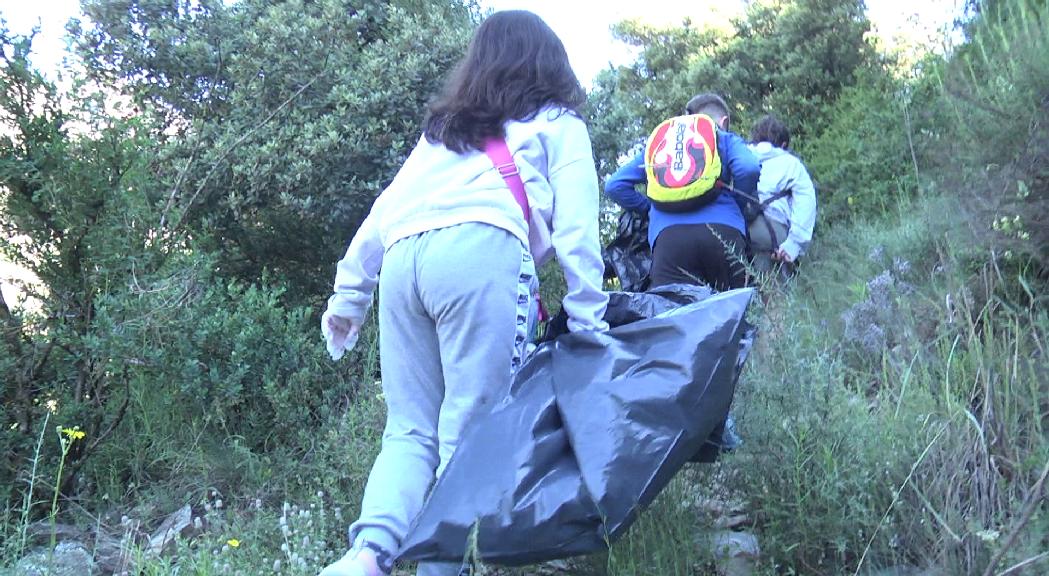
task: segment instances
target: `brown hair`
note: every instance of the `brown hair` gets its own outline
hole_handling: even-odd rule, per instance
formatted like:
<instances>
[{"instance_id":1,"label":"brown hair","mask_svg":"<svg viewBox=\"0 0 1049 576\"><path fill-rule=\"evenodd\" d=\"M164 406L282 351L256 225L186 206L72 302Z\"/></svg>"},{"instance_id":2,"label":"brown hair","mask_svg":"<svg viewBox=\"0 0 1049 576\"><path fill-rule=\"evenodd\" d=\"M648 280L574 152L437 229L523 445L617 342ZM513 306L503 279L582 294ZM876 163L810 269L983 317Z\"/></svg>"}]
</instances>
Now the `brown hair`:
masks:
<instances>
[{"instance_id":1,"label":"brown hair","mask_svg":"<svg viewBox=\"0 0 1049 576\"><path fill-rule=\"evenodd\" d=\"M523 10L499 11L488 17L475 32L465 56L448 79L441 94L429 105L424 127L425 136L429 141L442 143L450 150L461 153L471 149L482 149L485 139L504 136L504 123L510 120L529 121L545 106L552 106L576 115L585 101L586 95L572 69L562 42L543 20L533 13Z\"/></svg>"},{"instance_id":2,"label":"brown hair","mask_svg":"<svg viewBox=\"0 0 1049 576\"><path fill-rule=\"evenodd\" d=\"M757 121L754 125L751 132L751 141L755 143L764 142L768 142L778 147L785 148L789 146L791 135L789 130L786 125L773 115L766 115Z\"/></svg>"}]
</instances>

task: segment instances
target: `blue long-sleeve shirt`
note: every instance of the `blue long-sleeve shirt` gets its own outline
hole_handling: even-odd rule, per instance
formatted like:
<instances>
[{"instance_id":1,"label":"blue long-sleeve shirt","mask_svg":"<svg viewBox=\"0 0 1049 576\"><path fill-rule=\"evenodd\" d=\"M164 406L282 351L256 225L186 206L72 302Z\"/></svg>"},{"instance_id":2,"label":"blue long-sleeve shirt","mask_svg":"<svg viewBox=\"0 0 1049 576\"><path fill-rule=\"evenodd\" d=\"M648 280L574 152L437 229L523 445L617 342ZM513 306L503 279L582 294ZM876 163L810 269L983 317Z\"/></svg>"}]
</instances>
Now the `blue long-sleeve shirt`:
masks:
<instances>
[{"instance_id":1,"label":"blue long-sleeve shirt","mask_svg":"<svg viewBox=\"0 0 1049 576\"><path fill-rule=\"evenodd\" d=\"M660 232L670 226L680 224L721 224L733 227L746 236L746 225L740 207L740 201L729 190L722 190L714 201L693 211L678 213L665 212L653 206L647 197L636 189L636 185L648 183L644 165L644 150L634 158L621 167L606 180L604 191L612 200L625 209L642 213L649 212L649 242L653 247ZM722 164L721 181L729 182L736 190L754 196L760 173L760 163L739 135L720 129L717 134L717 145Z\"/></svg>"}]
</instances>

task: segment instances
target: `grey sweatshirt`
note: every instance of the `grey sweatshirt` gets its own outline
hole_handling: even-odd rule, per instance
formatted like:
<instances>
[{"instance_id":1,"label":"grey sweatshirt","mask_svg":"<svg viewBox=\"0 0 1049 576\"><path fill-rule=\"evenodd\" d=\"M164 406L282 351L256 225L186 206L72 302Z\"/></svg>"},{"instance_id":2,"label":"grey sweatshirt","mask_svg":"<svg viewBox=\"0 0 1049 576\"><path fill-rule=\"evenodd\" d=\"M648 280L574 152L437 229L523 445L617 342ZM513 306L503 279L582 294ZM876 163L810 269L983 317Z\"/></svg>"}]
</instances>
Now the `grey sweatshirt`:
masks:
<instances>
[{"instance_id":1,"label":"grey sweatshirt","mask_svg":"<svg viewBox=\"0 0 1049 576\"><path fill-rule=\"evenodd\" d=\"M506 141L523 180L530 207L530 228L502 177L482 151L457 154L422 137L390 185L383 191L355 235L337 269L333 296L329 299L328 310L338 316L363 321L370 306L385 252L398 240L430 230L476 221L507 230L529 248L538 266L555 255L563 270L568 290L562 304L569 316L568 327L573 331L608 329L603 317L609 296L602 291L603 270L598 225L599 207L597 179L587 126L580 118L557 109L545 109L529 122L510 121L506 126Z\"/></svg>"},{"instance_id":2,"label":"grey sweatshirt","mask_svg":"<svg viewBox=\"0 0 1049 576\"><path fill-rule=\"evenodd\" d=\"M791 189L791 194L772 202L766 210L766 217L787 225L789 229L787 237L779 246L794 260L804 253L811 241L816 218L817 204L816 191L808 171L800 160L789 152L768 142L762 142L748 146L762 164L757 190L759 197L762 201L785 189Z\"/></svg>"}]
</instances>

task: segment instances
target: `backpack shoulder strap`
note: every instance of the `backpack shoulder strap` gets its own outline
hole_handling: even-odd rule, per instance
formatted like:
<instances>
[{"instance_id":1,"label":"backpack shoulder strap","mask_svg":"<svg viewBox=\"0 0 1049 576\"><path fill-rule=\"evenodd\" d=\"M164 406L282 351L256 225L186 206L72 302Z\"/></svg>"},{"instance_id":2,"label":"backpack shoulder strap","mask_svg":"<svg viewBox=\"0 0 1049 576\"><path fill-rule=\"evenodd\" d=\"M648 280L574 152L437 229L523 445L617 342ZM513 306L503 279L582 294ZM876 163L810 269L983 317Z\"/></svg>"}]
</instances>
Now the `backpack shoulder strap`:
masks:
<instances>
[{"instance_id":1,"label":"backpack shoulder strap","mask_svg":"<svg viewBox=\"0 0 1049 576\"><path fill-rule=\"evenodd\" d=\"M508 186L515 200L522 210L526 224L530 225L530 209L523 182L520 177L519 171L506 142L504 138L489 138L485 143L484 152L489 158Z\"/></svg>"},{"instance_id":2,"label":"backpack shoulder strap","mask_svg":"<svg viewBox=\"0 0 1049 576\"><path fill-rule=\"evenodd\" d=\"M523 213L526 225L530 229L530 208L524 185L515 162L504 138L489 138L485 143L484 151L494 166L503 178ZM544 306L538 291L533 294L538 308L538 322L546 322L550 317Z\"/></svg>"},{"instance_id":3,"label":"backpack shoulder strap","mask_svg":"<svg viewBox=\"0 0 1049 576\"><path fill-rule=\"evenodd\" d=\"M759 207L761 216L762 216L766 227L773 245L778 247L780 242L774 228L768 218L764 216L765 210L771 203L777 200L792 195L792 189L787 188L774 194L761 203Z\"/></svg>"},{"instance_id":4,"label":"backpack shoulder strap","mask_svg":"<svg viewBox=\"0 0 1049 576\"><path fill-rule=\"evenodd\" d=\"M792 195L792 189L788 188L775 193L771 196L762 202L761 203L761 208L763 209L768 206L775 201L788 196Z\"/></svg>"}]
</instances>

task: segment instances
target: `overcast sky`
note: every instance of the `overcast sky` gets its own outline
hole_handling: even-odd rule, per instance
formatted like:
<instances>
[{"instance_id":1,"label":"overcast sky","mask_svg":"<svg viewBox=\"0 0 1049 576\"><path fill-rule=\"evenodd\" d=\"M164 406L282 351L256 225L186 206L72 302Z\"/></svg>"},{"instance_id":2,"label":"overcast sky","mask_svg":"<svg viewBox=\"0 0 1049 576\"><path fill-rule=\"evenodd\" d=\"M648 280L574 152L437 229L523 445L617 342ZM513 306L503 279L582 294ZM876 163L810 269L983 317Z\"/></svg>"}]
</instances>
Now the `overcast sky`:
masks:
<instances>
[{"instance_id":1,"label":"overcast sky","mask_svg":"<svg viewBox=\"0 0 1049 576\"><path fill-rule=\"evenodd\" d=\"M627 46L613 41L609 28L612 24L627 18L638 18L656 24L674 24L687 16L698 22L713 18L724 19L741 8L741 0L726 0L715 2L707 0L481 0L481 5L495 9L528 9L541 16L562 39L578 76L587 86L597 72L609 65L630 62L632 54ZM0 14L15 33L26 33L36 24L42 29L34 44L34 64L50 75L60 64L64 51L64 26L67 20L79 14L79 0L0 0ZM927 35L952 20L962 0L868 0L868 14L886 40L897 34ZM713 13L703 6L720 5L720 13Z\"/></svg>"}]
</instances>

